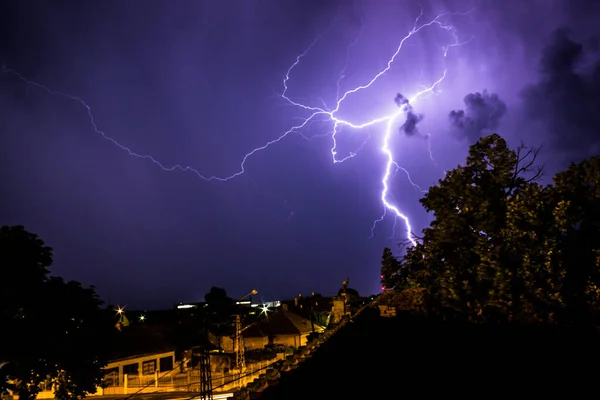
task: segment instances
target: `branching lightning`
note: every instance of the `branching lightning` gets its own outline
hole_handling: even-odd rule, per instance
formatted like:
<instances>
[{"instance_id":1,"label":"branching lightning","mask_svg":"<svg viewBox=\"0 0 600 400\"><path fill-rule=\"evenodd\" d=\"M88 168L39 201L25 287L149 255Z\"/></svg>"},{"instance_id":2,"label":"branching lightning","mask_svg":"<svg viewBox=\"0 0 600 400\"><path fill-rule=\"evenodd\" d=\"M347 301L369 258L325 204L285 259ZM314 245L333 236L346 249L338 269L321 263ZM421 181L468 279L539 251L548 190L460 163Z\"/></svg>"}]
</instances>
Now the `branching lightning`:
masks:
<instances>
[{"instance_id":1,"label":"branching lightning","mask_svg":"<svg viewBox=\"0 0 600 400\"><path fill-rule=\"evenodd\" d=\"M137 153L107 134L99 128L91 108L82 98L55 90L39 83L28 79L18 72L3 66L3 73L13 74L25 83L43 90L49 94L59 96L76 102L86 109L93 131L132 156L150 161L165 171L180 171L193 173L205 181L228 181L244 174L247 161L254 155L277 143L293 133L301 135L306 139L312 139L303 135L302 130L314 122L333 122L333 127L326 135L331 137L332 142L331 153L333 163L341 163L356 156L371 137L369 134L359 149L342 158L338 157L336 136L342 128L359 130L384 123L380 149L385 159L385 168L381 181L382 189L380 196L383 208L383 214L374 221L371 231L371 237L378 222L382 222L390 211L394 217L394 229L398 219L402 219L406 227L407 237L414 246L416 244L409 219L393 202L390 192L390 181L398 170L402 170L407 176L410 183L419 191L424 191L411 180L409 172L400 166L394 157L390 144L394 125L406 112L406 107L400 107L393 113L360 123L348 121L338 117L341 108L347 98L369 88L390 70L407 41L422 30L432 26L448 31L454 40L441 48L441 55L445 58L451 48L468 43L471 39L461 42L458 37L454 26L445 24L440 20L445 16L465 15L469 13L443 13L426 23L419 23L423 15L422 11L415 21L413 27L400 41L396 50L389 59L386 66L366 83L341 93L341 88L351 49L360 40L360 36L348 47L346 66L341 72L337 84L337 94L335 107L331 110L324 104L320 107L303 104L292 100L287 94L291 74L318 41L319 37L312 42L305 51L297 56L295 61L288 69L283 79L283 91L280 96L290 105L309 112L310 115L273 140L253 149L242 158L238 171L229 176L223 177L205 175L190 166L180 165L166 166L151 155ZM440 83L446 78L447 70L444 70L436 81L407 99L410 105L414 104L418 99L427 94L437 94Z\"/></svg>"},{"instance_id":2,"label":"branching lightning","mask_svg":"<svg viewBox=\"0 0 600 400\"><path fill-rule=\"evenodd\" d=\"M386 160L386 166L381 180L382 188L380 199L383 205L383 214L374 221L371 231L372 238L377 223L382 222L389 211L394 214L394 231L398 217L404 221L407 232L407 237L414 246L416 244L409 218L394 204L390 200L389 187L391 179L399 169L405 172L410 183L420 192L426 192L412 181L408 171L400 166L394 158L390 144L394 123L406 112L405 108L399 108L395 113L383 116L361 123L355 123L336 117L343 103L349 96L372 86L375 82L389 71L403 47L405 42L424 28L435 26L451 33L454 41L441 49L444 58L451 48L468 43L471 39L461 42L458 37L454 26L442 23L440 19L449 13L443 13L427 23L418 24L423 15L422 11L415 20L413 28L400 42L395 52L388 61L386 67L374 76L368 83L349 90L340 96L340 83L344 76L346 65L343 69L337 82L338 93L336 105L334 110L306 105L294 101L287 96L288 82L292 71L315 45L316 40L302 53L298 56L285 75L283 83L284 89L282 97L293 106L312 112L304 121L265 146L254 150L249 155L255 151L260 150L282 139L291 133L301 129L308 123L318 116L325 116L334 124L330 134L333 144L331 151L333 163L340 163L354 157L359 151L353 152L341 159L337 158L337 143L336 136L342 127L348 127L352 129L361 129L385 122L381 150ZM441 82L446 78L447 70L444 70L439 79L415 94L408 99L408 103L412 104L422 96L426 94L437 94L436 89ZM431 136L428 136L428 150L432 161L434 161L429 142ZM349 49L357 43L358 39L350 45ZM453 13L449 15L457 15L466 13Z\"/></svg>"}]
</instances>

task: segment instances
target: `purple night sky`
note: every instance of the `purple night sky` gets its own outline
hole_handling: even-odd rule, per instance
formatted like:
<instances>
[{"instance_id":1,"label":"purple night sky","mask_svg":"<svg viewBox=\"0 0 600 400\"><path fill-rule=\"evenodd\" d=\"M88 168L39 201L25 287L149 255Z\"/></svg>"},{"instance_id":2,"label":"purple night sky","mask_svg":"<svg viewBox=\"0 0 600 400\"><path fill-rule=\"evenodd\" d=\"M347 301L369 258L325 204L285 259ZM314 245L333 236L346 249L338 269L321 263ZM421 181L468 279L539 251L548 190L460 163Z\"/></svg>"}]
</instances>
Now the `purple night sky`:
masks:
<instances>
[{"instance_id":1,"label":"purple night sky","mask_svg":"<svg viewBox=\"0 0 600 400\"><path fill-rule=\"evenodd\" d=\"M336 109L338 86L340 94L367 84L386 66L422 11L418 26L432 22L442 11L448 13L406 40L388 71L367 88L348 95L334 117L356 125L395 114L388 143L394 159L423 190L464 160L469 145L486 132L497 131L514 144L545 145L541 157L549 176L568 162L599 153L600 101L600 3L596 0L475 0L465 1L345 0L52 1L7 0L0 4L0 94L0 225L20 224L41 236L56 251L52 273L94 285L105 300L135 308L165 308L178 301L200 301L211 286L223 286L234 297L258 288L264 301L291 297L300 292L333 293L347 276L351 286L366 295L379 291L379 269L383 246L395 248L406 238L406 224L398 218L395 229L393 209L370 231L384 209L380 196L388 157L381 149L386 136L387 120L358 130L338 123L336 159L357 155L339 164L332 161L331 112ZM421 194L402 169L389 177L388 201L409 217L416 234L430 222L419 203ZM98 129L136 154L148 155L168 169L178 164L190 169L165 171L150 158L137 158L96 132L83 103L59 94L53 95L25 79L59 92L79 97L90 106ZM226 182L215 179L207 182L196 174L226 178L241 171L243 157L316 114L303 128L245 159L244 173ZM286 72L317 37L315 44L288 75L286 98L282 97ZM438 85L421 96L416 95L444 77ZM314 107L312 112L293 103Z\"/></svg>"}]
</instances>

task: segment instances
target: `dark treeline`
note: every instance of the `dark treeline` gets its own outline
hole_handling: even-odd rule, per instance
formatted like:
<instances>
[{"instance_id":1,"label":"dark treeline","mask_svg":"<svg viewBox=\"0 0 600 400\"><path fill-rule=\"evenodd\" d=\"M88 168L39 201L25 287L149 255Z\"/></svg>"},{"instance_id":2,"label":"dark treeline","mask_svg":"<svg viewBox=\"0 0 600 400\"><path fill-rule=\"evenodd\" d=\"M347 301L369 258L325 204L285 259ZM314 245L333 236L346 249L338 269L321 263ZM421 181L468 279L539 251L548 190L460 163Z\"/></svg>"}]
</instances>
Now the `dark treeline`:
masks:
<instances>
[{"instance_id":1,"label":"dark treeline","mask_svg":"<svg viewBox=\"0 0 600 400\"><path fill-rule=\"evenodd\" d=\"M74 281L66 282L62 278L51 276L48 269L52 264L52 249L34 234L27 231L21 226L5 226L0 228L0 329L2 336L0 343L0 393L11 389L23 400L33 399L40 391L43 383L50 382L54 385L56 397L62 399L77 399L96 391L96 387L102 383L103 375L102 367L106 365L112 339L116 332L113 310L107 310L92 287L85 287Z\"/></svg>"},{"instance_id":2,"label":"dark treeline","mask_svg":"<svg viewBox=\"0 0 600 400\"><path fill-rule=\"evenodd\" d=\"M209 330L218 337L234 334L234 315L247 313L222 288L212 287L205 297L205 305L190 313L179 315L173 311L168 311L168 318L145 318L145 313L131 312L137 318L131 322L123 308L105 305L96 293L94 287L86 287L75 281L66 281L50 274L49 268L53 262L53 249L37 236L21 226L2 226L0 230L0 360L0 394L12 391L22 400L32 400L44 389L52 388L57 399L66 400L81 399L104 385L104 368L109 361L133 355L174 349L180 353L198 346L214 347L209 341Z\"/></svg>"}]
</instances>

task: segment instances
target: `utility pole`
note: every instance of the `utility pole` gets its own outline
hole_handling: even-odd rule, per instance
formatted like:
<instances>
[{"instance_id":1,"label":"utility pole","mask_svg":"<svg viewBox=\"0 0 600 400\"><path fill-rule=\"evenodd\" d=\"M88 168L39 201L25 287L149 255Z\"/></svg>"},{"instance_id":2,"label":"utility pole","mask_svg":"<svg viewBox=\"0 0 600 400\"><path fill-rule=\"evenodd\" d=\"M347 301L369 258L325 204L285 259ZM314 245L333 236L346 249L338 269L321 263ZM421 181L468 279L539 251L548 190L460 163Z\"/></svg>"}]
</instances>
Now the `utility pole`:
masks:
<instances>
[{"instance_id":1,"label":"utility pole","mask_svg":"<svg viewBox=\"0 0 600 400\"><path fill-rule=\"evenodd\" d=\"M245 356L243 339L242 330L241 317L239 314L235 316L235 327L236 333L235 331L236 347L236 368L241 374L245 368Z\"/></svg>"},{"instance_id":2,"label":"utility pole","mask_svg":"<svg viewBox=\"0 0 600 400\"><path fill-rule=\"evenodd\" d=\"M202 332L202 343L200 347L199 362L200 381L199 396L201 400L213 400L212 391L212 377L210 361L210 342L208 333L207 318L204 314Z\"/></svg>"},{"instance_id":3,"label":"utility pole","mask_svg":"<svg viewBox=\"0 0 600 400\"><path fill-rule=\"evenodd\" d=\"M235 315L235 335L236 357L236 368L240 374L245 370L245 352L243 340L242 329L241 316L239 313ZM252 291L238 300L240 302L249 297L258 293L257 289L253 289Z\"/></svg>"}]
</instances>

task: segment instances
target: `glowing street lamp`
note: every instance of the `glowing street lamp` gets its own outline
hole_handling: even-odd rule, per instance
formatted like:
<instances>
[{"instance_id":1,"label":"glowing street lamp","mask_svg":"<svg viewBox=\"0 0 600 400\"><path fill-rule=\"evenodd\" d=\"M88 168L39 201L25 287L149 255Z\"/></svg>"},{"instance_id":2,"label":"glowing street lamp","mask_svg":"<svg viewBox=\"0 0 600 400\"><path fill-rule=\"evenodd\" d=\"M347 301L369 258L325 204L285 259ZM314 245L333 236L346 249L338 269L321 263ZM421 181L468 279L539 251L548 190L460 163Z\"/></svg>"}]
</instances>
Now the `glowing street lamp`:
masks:
<instances>
[{"instance_id":1,"label":"glowing street lamp","mask_svg":"<svg viewBox=\"0 0 600 400\"><path fill-rule=\"evenodd\" d=\"M119 319L116 325L117 329L121 330L124 327L129 326L129 321L125 315L125 306L121 307L122 306L117 306L116 313L119 317Z\"/></svg>"},{"instance_id":2,"label":"glowing street lamp","mask_svg":"<svg viewBox=\"0 0 600 400\"><path fill-rule=\"evenodd\" d=\"M265 304L264 303L261 307L261 311L260 315L265 314L266 317L268 313L269 312L271 311L267 305Z\"/></svg>"}]
</instances>

